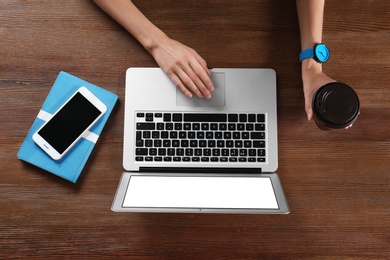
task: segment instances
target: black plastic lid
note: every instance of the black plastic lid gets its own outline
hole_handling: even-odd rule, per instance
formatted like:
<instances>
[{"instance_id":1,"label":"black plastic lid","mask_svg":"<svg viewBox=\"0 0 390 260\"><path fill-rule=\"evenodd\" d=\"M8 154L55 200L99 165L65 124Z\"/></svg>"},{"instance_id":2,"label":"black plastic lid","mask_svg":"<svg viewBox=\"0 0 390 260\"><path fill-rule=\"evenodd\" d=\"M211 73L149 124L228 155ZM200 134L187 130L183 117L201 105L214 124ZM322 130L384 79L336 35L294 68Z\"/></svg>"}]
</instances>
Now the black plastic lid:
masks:
<instances>
[{"instance_id":1,"label":"black plastic lid","mask_svg":"<svg viewBox=\"0 0 390 260\"><path fill-rule=\"evenodd\" d=\"M313 102L312 106L315 118L327 127L334 128L343 128L348 126L355 122L359 114L360 110L360 104L359 99L355 91L350 87L342 83L337 82L333 82L325 85L320 88L315 94L313 98Z\"/></svg>"}]
</instances>

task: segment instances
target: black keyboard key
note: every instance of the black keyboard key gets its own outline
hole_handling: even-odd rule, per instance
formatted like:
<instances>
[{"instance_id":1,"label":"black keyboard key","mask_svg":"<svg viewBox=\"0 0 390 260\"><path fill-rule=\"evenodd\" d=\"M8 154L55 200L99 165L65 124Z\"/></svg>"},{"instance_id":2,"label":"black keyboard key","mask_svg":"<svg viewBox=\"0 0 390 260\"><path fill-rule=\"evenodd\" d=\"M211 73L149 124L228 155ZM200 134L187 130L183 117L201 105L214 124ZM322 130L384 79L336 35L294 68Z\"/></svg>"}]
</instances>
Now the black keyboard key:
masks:
<instances>
[{"instance_id":1,"label":"black keyboard key","mask_svg":"<svg viewBox=\"0 0 390 260\"><path fill-rule=\"evenodd\" d=\"M265 133L263 132L251 132L251 139L265 139Z\"/></svg>"},{"instance_id":2,"label":"black keyboard key","mask_svg":"<svg viewBox=\"0 0 390 260\"><path fill-rule=\"evenodd\" d=\"M145 159L142 157L137 156L136 158L135 156L135 160L138 161L142 161Z\"/></svg>"},{"instance_id":3,"label":"black keyboard key","mask_svg":"<svg viewBox=\"0 0 390 260\"><path fill-rule=\"evenodd\" d=\"M175 123L174 128L175 126L175 130L179 131L183 129L183 127L182 123Z\"/></svg>"},{"instance_id":4,"label":"black keyboard key","mask_svg":"<svg viewBox=\"0 0 390 260\"><path fill-rule=\"evenodd\" d=\"M139 118L142 118L146 115L143 113L138 113L135 115Z\"/></svg>"},{"instance_id":5,"label":"black keyboard key","mask_svg":"<svg viewBox=\"0 0 390 260\"><path fill-rule=\"evenodd\" d=\"M247 114L240 114L239 117L239 122L247 122Z\"/></svg>"},{"instance_id":6,"label":"black keyboard key","mask_svg":"<svg viewBox=\"0 0 390 260\"><path fill-rule=\"evenodd\" d=\"M136 147L143 147L144 146L144 142L141 138L140 140L136 140Z\"/></svg>"},{"instance_id":7,"label":"black keyboard key","mask_svg":"<svg viewBox=\"0 0 390 260\"><path fill-rule=\"evenodd\" d=\"M177 139L178 137L178 132L174 131L173 131L169 133L170 139Z\"/></svg>"},{"instance_id":8,"label":"black keyboard key","mask_svg":"<svg viewBox=\"0 0 390 260\"><path fill-rule=\"evenodd\" d=\"M136 155L148 155L148 149L146 148L136 148Z\"/></svg>"},{"instance_id":9,"label":"black keyboard key","mask_svg":"<svg viewBox=\"0 0 390 260\"><path fill-rule=\"evenodd\" d=\"M144 139L148 139L151 138L151 132L149 131L143 131L143 137Z\"/></svg>"},{"instance_id":10,"label":"black keyboard key","mask_svg":"<svg viewBox=\"0 0 390 260\"><path fill-rule=\"evenodd\" d=\"M216 147L216 141L214 140L208 140L207 144L208 142L208 147L212 148Z\"/></svg>"},{"instance_id":11,"label":"black keyboard key","mask_svg":"<svg viewBox=\"0 0 390 260\"><path fill-rule=\"evenodd\" d=\"M145 121L151 121L149 122L153 121L153 113L146 113Z\"/></svg>"},{"instance_id":12,"label":"black keyboard key","mask_svg":"<svg viewBox=\"0 0 390 260\"><path fill-rule=\"evenodd\" d=\"M203 132L196 132L196 135L197 139L204 139L205 137L205 133Z\"/></svg>"},{"instance_id":13,"label":"black keyboard key","mask_svg":"<svg viewBox=\"0 0 390 260\"><path fill-rule=\"evenodd\" d=\"M185 156L193 156L194 150L191 148L186 148L185 151Z\"/></svg>"},{"instance_id":14,"label":"black keyboard key","mask_svg":"<svg viewBox=\"0 0 390 260\"><path fill-rule=\"evenodd\" d=\"M244 157L246 157L248 153L247 149L240 149L239 152L239 156Z\"/></svg>"},{"instance_id":15,"label":"black keyboard key","mask_svg":"<svg viewBox=\"0 0 390 260\"><path fill-rule=\"evenodd\" d=\"M207 113L193 114L189 113L191 114L184 114L184 121L187 122L226 122L227 120L226 114L209 114Z\"/></svg>"},{"instance_id":16,"label":"black keyboard key","mask_svg":"<svg viewBox=\"0 0 390 260\"><path fill-rule=\"evenodd\" d=\"M238 114L229 114L228 117L228 122L238 122Z\"/></svg>"},{"instance_id":17,"label":"black keyboard key","mask_svg":"<svg viewBox=\"0 0 390 260\"><path fill-rule=\"evenodd\" d=\"M198 148L194 150L195 154L195 156L202 156L202 149Z\"/></svg>"},{"instance_id":18,"label":"black keyboard key","mask_svg":"<svg viewBox=\"0 0 390 260\"><path fill-rule=\"evenodd\" d=\"M184 131L180 131L179 134L179 139L186 139L187 137L187 133Z\"/></svg>"},{"instance_id":19,"label":"black keyboard key","mask_svg":"<svg viewBox=\"0 0 390 260\"><path fill-rule=\"evenodd\" d=\"M238 149L230 149L230 156L238 156Z\"/></svg>"},{"instance_id":20,"label":"black keyboard key","mask_svg":"<svg viewBox=\"0 0 390 260\"><path fill-rule=\"evenodd\" d=\"M257 114L257 122L265 122L265 114Z\"/></svg>"},{"instance_id":21,"label":"black keyboard key","mask_svg":"<svg viewBox=\"0 0 390 260\"><path fill-rule=\"evenodd\" d=\"M156 118L162 118L163 114L162 116L162 113L155 113L154 116Z\"/></svg>"},{"instance_id":22,"label":"black keyboard key","mask_svg":"<svg viewBox=\"0 0 390 260\"><path fill-rule=\"evenodd\" d=\"M253 131L254 129L254 124L249 123L247 124L246 125L246 131Z\"/></svg>"},{"instance_id":23,"label":"black keyboard key","mask_svg":"<svg viewBox=\"0 0 390 260\"><path fill-rule=\"evenodd\" d=\"M253 141L253 147L256 148L265 148L265 142L263 141Z\"/></svg>"},{"instance_id":24,"label":"black keyboard key","mask_svg":"<svg viewBox=\"0 0 390 260\"><path fill-rule=\"evenodd\" d=\"M160 132L158 131L152 131L152 138L155 139L159 139L160 137Z\"/></svg>"},{"instance_id":25,"label":"black keyboard key","mask_svg":"<svg viewBox=\"0 0 390 260\"><path fill-rule=\"evenodd\" d=\"M194 131L200 130L200 124L198 123L193 123L192 126L192 130L196 130Z\"/></svg>"},{"instance_id":26,"label":"black keyboard key","mask_svg":"<svg viewBox=\"0 0 390 260\"><path fill-rule=\"evenodd\" d=\"M182 120L182 114L174 113L172 117L172 121L175 122L181 122Z\"/></svg>"},{"instance_id":27,"label":"black keyboard key","mask_svg":"<svg viewBox=\"0 0 390 260\"><path fill-rule=\"evenodd\" d=\"M165 126L165 130L173 130L173 123L166 123Z\"/></svg>"},{"instance_id":28,"label":"black keyboard key","mask_svg":"<svg viewBox=\"0 0 390 260\"><path fill-rule=\"evenodd\" d=\"M196 135L197 134L193 131L189 131L191 132L188 132L188 139L195 139Z\"/></svg>"},{"instance_id":29,"label":"black keyboard key","mask_svg":"<svg viewBox=\"0 0 390 260\"><path fill-rule=\"evenodd\" d=\"M189 141L187 140L181 140L181 147L189 147Z\"/></svg>"},{"instance_id":30,"label":"black keyboard key","mask_svg":"<svg viewBox=\"0 0 390 260\"><path fill-rule=\"evenodd\" d=\"M157 130L164 130L164 123L159 122L158 124L157 122Z\"/></svg>"},{"instance_id":31,"label":"black keyboard key","mask_svg":"<svg viewBox=\"0 0 390 260\"><path fill-rule=\"evenodd\" d=\"M171 140L167 139L169 140L163 140L163 141L162 144L163 142L163 147L167 148L170 147L171 147Z\"/></svg>"},{"instance_id":32,"label":"black keyboard key","mask_svg":"<svg viewBox=\"0 0 390 260\"><path fill-rule=\"evenodd\" d=\"M224 148L225 146L225 141L223 140L217 140L217 147L220 148Z\"/></svg>"},{"instance_id":33,"label":"black keyboard key","mask_svg":"<svg viewBox=\"0 0 390 260\"><path fill-rule=\"evenodd\" d=\"M248 117L248 122L256 122L256 115L254 114L249 114Z\"/></svg>"},{"instance_id":34,"label":"black keyboard key","mask_svg":"<svg viewBox=\"0 0 390 260\"><path fill-rule=\"evenodd\" d=\"M184 123L184 130L188 131L191 130L191 123Z\"/></svg>"},{"instance_id":35,"label":"black keyboard key","mask_svg":"<svg viewBox=\"0 0 390 260\"><path fill-rule=\"evenodd\" d=\"M228 130L231 131L235 131L236 129L236 124L231 123L229 124L228 125Z\"/></svg>"},{"instance_id":36,"label":"black keyboard key","mask_svg":"<svg viewBox=\"0 0 390 260\"><path fill-rule=\"evenodd\" d=\"M265 124L255 124L255 130L258 131L264 131L265 129Z\"/></svg>"},{"instance_id":37,"label":"black keyboard key","mask_svg":"<svg viewBox=\"0 0 390 260\"><path fill-rule=\"evenodd\" d=\"M136 129L139 130L155 130L155 125L157 124L153 123L149 123L150 122L146 123L137 123L136 125Z\"/></svg>"},{"instance_id":38,"label":"black keyboard key","mask_svg":"<svg viewBox=\"0 0 390 260\"><path fill-rule=\"evenodd\" d=\"M241 140L236 140L235 143L235 147L238 148L242 148L243 146L243 141Z\"/></svg>"},{"instance_id":39,"label":"black keyboard key","mask_svg":"<svg viewBox=\"0 0 390 260\"><path fill-rule=\"evenodd\" d=\"M171 114L169 113L164 113L163 117L163 121L166 122L170 122L171 120Z\"/></svg>"},{"instance_id":40,"label":"black keyboard key","mask_svg":"<svg viewBox=\"0 0 390 260\"><path fill-rule=\"evenodd\" d=\"M214 139L214 132L206 132L206 139Z\"/></svg>"},{"instance_id":41,"label":"black keyboard key","mask_svg":"<svg viewBox=\"0 0 390 260\"><path fill-rule=\"evenodd\" d=\"M145 145L144 143L145 147L152 147L153 145L153 140L151 139L147 139L149 140L145 140Z\"/></svg>"},{"instance_id":42,"label":"black keyboard key","mask_svg":"<svg viewBox=\"0 0 390 260\"><path fill-rule=\"evenodd\" d=\"M161 134L161 138L163 139L167 139L169 136L169 132L167 131L162 131Z\"/></svg>"},{"instance_id":43,"label":"black keyboard key","mask_svg":"<svg viewBox=\"0 0 390 260\"><path fill-rule=\"evenodd\" d=\"M157 155L157 148L150 148L149 150L149 154L150 156L154 156Z\"/></svg>"},{"instance_id":44,"label":"black keyboard key","mask_svg":"<svg viewBox=\"0 0 390 260\"><path fill-rule=\"evenodd\" d=\"M178 140L172 140L172 147L180 147L180 141Z\"/></svg>"},{"instance_id":45,"label":"black keyboard key","mask_svg":"<svg viewBox=\"0 0 390 260\"><path fill-rule=\"evenodd\" d=\"M220 123L219 125L219 129L220 131L224 131L227 130L227 124L225 123Z\"/></svg>"},{"instance_id":46,"label":"black keyboard key","mask_svg":"<svg viewBox=\"0 0 390 260\"><path fill-rule=\"evenodd\" d=\"M237 124L237 130L240 131L244 131L245 129L245 124L239 123L241 124Z\"/></svg>"},{"instance_id":47,"label":"black keyboard key","mask_svg":"<svg viewBox=\"0 0 390 260\"><path fill-rule=\"evenodd\" d=\"M221 152L222 156L226 157L229 156L229 149L223 149L221 150L222 154Z\"/></svg>"}]
</instances>

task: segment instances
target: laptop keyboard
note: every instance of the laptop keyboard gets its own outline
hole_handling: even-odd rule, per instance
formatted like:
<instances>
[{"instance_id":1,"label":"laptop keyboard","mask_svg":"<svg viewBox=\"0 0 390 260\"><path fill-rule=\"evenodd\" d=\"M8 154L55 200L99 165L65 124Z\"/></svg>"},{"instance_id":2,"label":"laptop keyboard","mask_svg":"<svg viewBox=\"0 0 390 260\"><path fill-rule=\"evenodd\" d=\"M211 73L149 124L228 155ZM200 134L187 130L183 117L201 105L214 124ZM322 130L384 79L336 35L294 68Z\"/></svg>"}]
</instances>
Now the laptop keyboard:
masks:
<instances>
[{"instance_id":1,"label":"laptop keyboard","mask_svg":"<svg viewBox=\"0 0 390 260\"><path fill-rule=\"evenodd\" d=\"M139 162L226 162L238 163L255 162L266 163L266 136L265 132L266 126L265 114L221 113L216 114L206 113L179 113L175 112L169 113L165 112L161 113L144 112L138 111L136 114L136 137L135 160Z\"/></svg>"}]
</instances>

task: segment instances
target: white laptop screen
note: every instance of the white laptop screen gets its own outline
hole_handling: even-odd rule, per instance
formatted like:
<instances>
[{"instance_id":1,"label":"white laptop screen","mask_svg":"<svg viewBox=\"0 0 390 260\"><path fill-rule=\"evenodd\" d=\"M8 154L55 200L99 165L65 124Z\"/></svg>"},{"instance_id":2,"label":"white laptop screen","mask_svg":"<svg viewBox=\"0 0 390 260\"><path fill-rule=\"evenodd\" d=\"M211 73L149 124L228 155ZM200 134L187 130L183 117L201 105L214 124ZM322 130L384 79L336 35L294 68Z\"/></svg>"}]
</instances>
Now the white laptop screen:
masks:
<instances>
[{"instance_id":1,"label":"white laptop screen","mask_svg":"<svg viewBox=\"0 0 390 260\"><path fill-rule=\"evenodd\" d=\"M270 177L209 177L165 176L136 176L132 175L130 179L123 204L124 208L129 207L156 208L203 208L248 209L279 209L278 204Z\"/></svg>"}]
</instances>

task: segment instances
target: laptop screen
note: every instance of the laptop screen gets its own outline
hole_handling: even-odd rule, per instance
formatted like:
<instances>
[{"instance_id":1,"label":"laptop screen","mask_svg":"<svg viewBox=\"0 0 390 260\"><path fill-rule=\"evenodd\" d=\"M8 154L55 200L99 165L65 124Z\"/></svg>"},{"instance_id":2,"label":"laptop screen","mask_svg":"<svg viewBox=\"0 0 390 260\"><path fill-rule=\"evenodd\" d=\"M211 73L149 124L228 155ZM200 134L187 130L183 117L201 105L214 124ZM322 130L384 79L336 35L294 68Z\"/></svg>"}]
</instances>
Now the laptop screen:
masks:
<instances>
[{"instance_id":1,"label":"laptop screen","mask_svg":"<svg viewBox=\"0 0 390 260\"><path fill-rule=\"evenodd\" d=\"M130 178L122 207L163 208L199 208L252 209L277 209L279 208L271 180L269 177L204 177L170 176L150 176L146 175L138 176L132 176Z\"/></svg>"}]
</instances>

